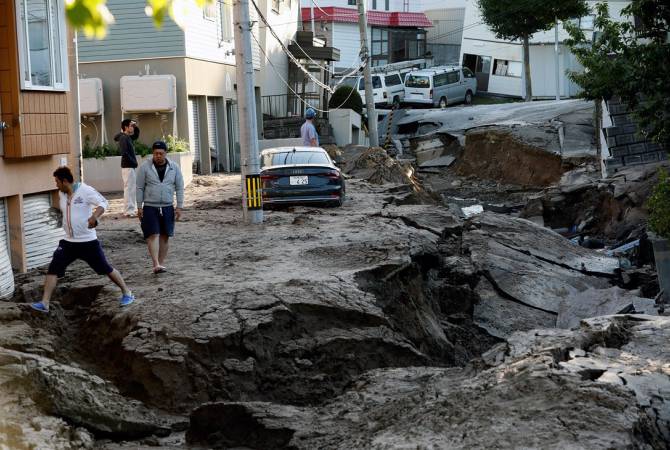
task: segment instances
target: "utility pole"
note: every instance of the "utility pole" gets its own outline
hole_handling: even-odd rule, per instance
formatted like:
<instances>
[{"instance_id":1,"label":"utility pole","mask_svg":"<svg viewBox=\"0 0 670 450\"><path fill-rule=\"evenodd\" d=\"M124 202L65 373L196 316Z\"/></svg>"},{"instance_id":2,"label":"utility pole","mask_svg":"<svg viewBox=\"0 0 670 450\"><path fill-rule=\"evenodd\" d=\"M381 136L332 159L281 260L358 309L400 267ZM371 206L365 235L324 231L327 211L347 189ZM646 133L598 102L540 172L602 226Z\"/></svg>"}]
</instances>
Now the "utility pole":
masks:
<instances>
[{"instance_id":1,"label":"utility pole","mask_svg":"<svg viewBox=\"0 0 670 450\"><path fill-rule=\"evenodd\" d=\"M243 213L245 222L251 224L259 224L263 222L263 215L261 194L259 150L258 143L258 129L256 113L256 105L254 89L254 79L253 56L251 44L251 25L249 9L250 5L249 0L235 0L233 10L235 49L238 115L240 127L239 133L240 141L241 174Z\"/></svg>"},{"instance_id":2,"label":"utility pole","mask_svg":"<svg viewBox=\"0 0 670 450\"><path fill-rule=\"evenodd\" d=\"M374 101L374 97L370 67L371 63L371 59L369 55L367 36L367 20L365 10L365 0L358 0L359 25L360 35L361 56L366 63L364 67L364 76L365 98L368 121L369 138L371 147L377 147L379 144L378 139L377 124Z\"/></svg>"},{"instance_id":3,"label":"utility pole","mask_svg":"<svg viewBox=\"0 0 670 450\"><path fill-rule=\"evenodd\" d=\"M559 76L560 78L559 59L559 37L558 24L558 20L556 17L555 28L555 65L556 75L555 73L556 81L556 101L560 101L560 81Z\"/></svg>"}]
</instances>

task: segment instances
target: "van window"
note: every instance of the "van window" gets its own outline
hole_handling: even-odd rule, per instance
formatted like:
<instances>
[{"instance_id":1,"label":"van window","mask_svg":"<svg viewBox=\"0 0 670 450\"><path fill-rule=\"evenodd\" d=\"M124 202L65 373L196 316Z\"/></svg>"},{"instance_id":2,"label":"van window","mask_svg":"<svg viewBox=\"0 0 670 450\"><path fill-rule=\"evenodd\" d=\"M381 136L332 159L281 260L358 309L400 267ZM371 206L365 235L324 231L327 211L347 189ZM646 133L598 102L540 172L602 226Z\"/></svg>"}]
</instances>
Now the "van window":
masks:
<instances>
[{"instance_id":1,"label":"van window","mask_svg":"<svg viewBox=\"0 0 670 450\"><path fill-rule=\"evenodd\" d=\"M434 76L433 81L435 87L439 87L447 84L448 83L447 78L447 73L443 73Z\"/></svg>"},{"instance_id":2,"label":"van window","mask_svg":"<svg viewBox=\"0 0 670 450\"><path fill-rule=\"evenodd\" d=\"M390 86L394 86L398 85L402 83L399 75L397 74L393 74L391 75L387 75L385 78L385 83L387 87Z\"/></svg>"},{"instance_id":3,"label":"van window","mask_svg":"<svg viewBox=\"0 0 670 450\"><path fill-rule=\"evenodd\" d=\"M382 88L380 76L373 76L372 79L372 85L373 89L377 89ZM365 89L365 82L364 77L361 77L359 83L359 90L364 91Z\"/></svg>"},{"instance_id":4,"label":"van window","mask_svg":"<svg viewBox=\"0 0 670 450\"><path fill-rule=\"evenodd\" d=\"M430 88L430 79L428 76L420 75L414 75L410 73L407 77L405 85L406 87L423 88Z\"/></svg>"},{"instance_id":5,"label":"van window","mask_svg":"<svg viewBox=\"0 0 670 450\"><path fill-rule=\"evenodd\" d=\"M458 71L454 72L449 72L447 75L448 84L456 83L459 82L460 78L460 72L456 72Z\"/></svg>"}]
</instances>

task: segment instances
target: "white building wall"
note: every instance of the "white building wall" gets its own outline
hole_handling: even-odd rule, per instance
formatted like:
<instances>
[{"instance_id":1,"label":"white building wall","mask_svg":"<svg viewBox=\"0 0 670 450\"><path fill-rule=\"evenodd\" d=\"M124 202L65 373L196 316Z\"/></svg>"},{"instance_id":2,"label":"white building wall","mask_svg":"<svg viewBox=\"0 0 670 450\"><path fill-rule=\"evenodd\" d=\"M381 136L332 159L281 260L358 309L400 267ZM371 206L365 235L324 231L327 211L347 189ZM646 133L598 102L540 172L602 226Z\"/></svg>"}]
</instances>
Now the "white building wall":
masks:
<instances>
[{"instance_id":1,"label":"white building wall","mask_svg":"<svg viewBox=\"0 0 670 450\"><path fill-rule=\"evenodd\" d=\"M463 61L463 54L471 54L491 57L491 72L493 71L495 59L523 62L523 50L520 41L511 42L498 39L494 34L483 22L476 0L465 0L467 4L465 12L463 36L460 61ZM556 89L555 85L556 75L554 47L555 31L537 32L531 39L530 61L533 95L537 97L554 97ZM560 96L575 96L578 92L578 88L574 83L570 82L565 74L566 70L579 70L579 65L574 56L563 46L559 44L559 52ZM523 79L519 78L490 75L488 92L494 94L522 96L524 91ZM622 20L620 11L631 2L627 1L609 1L610 15L616 19ZM563 27L559 25L559 43L569 36ZM589 0L588 5L593 9L597 2ZM588 37L590 31L584 30Z\"/></svg>"},{"instance_id":2,"label":"white building wall","mask_svg":"<svg viewBox=\"0 0 670 450\"><path fill-rule=\"evenodd\" d=\"M270 95L288 94L288 89L284 80L288 81L289 61L280 44L267 29L263 28L261 33L262 39L258 39L264 46L267 58L261 53L261 72L260 83L263 96ZM265 15L272 27L287 48L294 38L298 27L297 19L299 12L298 2L292 1L282 1L278 12L269 7ZM272 3L268 0L268 5Z\"/></svg>"},{"instance_id":3,"label":"white building wall","mask_svg":"<svg viewBox=\"0 0 670 450\"><path fill-rule=\"evenodd\" d=\"M427 29L426 39L429 44L442 44L461 45L463 35L465 8L457 8L449 9L445 8L425 10L424 13L433 24L433 27Z\"/></svg>"},{"instance_id":4,"label":"white building wall","mask_svg":"<svg viewBox=\"0 0 670 450\"><path fill-rule=\"evenodd\" d=\"M340 49L340 61L335 63L337 68L343 68L356 67L360 62L360 36L358 24L348 23L332 23L328 25L333 26L332 37L332 47ZM371 30L368 26L368 44L370 43L371 37Z\"/></svg>"},{"instance_id":5,"label":"white building wall","mask_svg":"<svg viewBox=\"0 0 670 450\"><path fill-rule=\"evenodd\" d=\"M221 63L235 65L235 58L233 53L234 47L234 43L232 39L226 42L219 42L220 14L220 9L218 8L213 20L205 18L203 11L195 8L186 16L184 29L185 39L186 57Z\"/></svg>"}]
</instances>

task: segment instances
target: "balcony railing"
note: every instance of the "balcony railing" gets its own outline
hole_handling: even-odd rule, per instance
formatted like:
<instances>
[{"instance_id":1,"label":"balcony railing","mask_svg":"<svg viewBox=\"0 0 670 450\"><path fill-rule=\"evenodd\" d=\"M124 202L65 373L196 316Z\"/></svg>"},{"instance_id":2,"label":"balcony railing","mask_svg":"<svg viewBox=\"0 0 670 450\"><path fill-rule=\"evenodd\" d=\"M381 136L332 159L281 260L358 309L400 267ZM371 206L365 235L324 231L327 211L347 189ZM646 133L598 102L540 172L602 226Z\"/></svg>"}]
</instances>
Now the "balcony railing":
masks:
<instances>
[{"instance_id":1,"label":"balcony railing","mask_svg":"<svg viewBox=\"0 0 670 450\"><path fill-rule=\"evenodd\" d=\"M319 116L318 110L324 110L322 103L322 99L319 93L316 92L312 93L304 93L300 94L300 98L294 94L285 94L262 96L261 100L262 106L262 111L264 118L275 119L298 116L303 116L307 107L304 102L305 102L316 109ZM304 101L300 100L301 97Z\"/></svg>"}]
</instances>

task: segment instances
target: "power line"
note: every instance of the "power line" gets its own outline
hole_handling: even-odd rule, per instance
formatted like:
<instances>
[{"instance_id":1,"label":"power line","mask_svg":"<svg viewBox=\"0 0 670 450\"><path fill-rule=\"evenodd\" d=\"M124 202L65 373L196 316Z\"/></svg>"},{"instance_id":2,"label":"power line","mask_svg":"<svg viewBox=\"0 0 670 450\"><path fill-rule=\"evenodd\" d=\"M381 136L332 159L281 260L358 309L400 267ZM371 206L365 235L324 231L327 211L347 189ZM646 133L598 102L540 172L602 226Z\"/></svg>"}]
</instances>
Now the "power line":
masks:
<instances>
[{"instance_id":1,"label":"power line","mask_svg":"<svg viewBox=\"0 0 670 450\"><path fill-rule=\"evenodd\" d=\"M306 106L314 109L319 112L325 113L336 110L343 109L340 107L334 108L326 110L323 110L315 107L302 98L290 85L279 72L278 70L264 50L255 35L252 33L250 34L259 47L260 51L261 51L275 73L286 87ZM347 98L343 101L341 105L345 104L353 94L356 88L352 88L352 89Z\"/></svg>"},{"instance_id":2,"label":"power line","mask_svg":"<svg viewBox=\"0 0 670 450\"><path fill-rule=\"evenodd\" d=\"M312 80L315 84L321 87L331 93L335 93L334 92L331 87L323 83L311 74L298 60L288 49L276 33L263 14L258 6L254 0L250 0L256 11L261 20L266 24L268 29L274 38L275 38L289 58L294 62L298 68L306 74L308 78ZM261 47L259 43L259 48Z\"/></svg>"}]
</instances>

